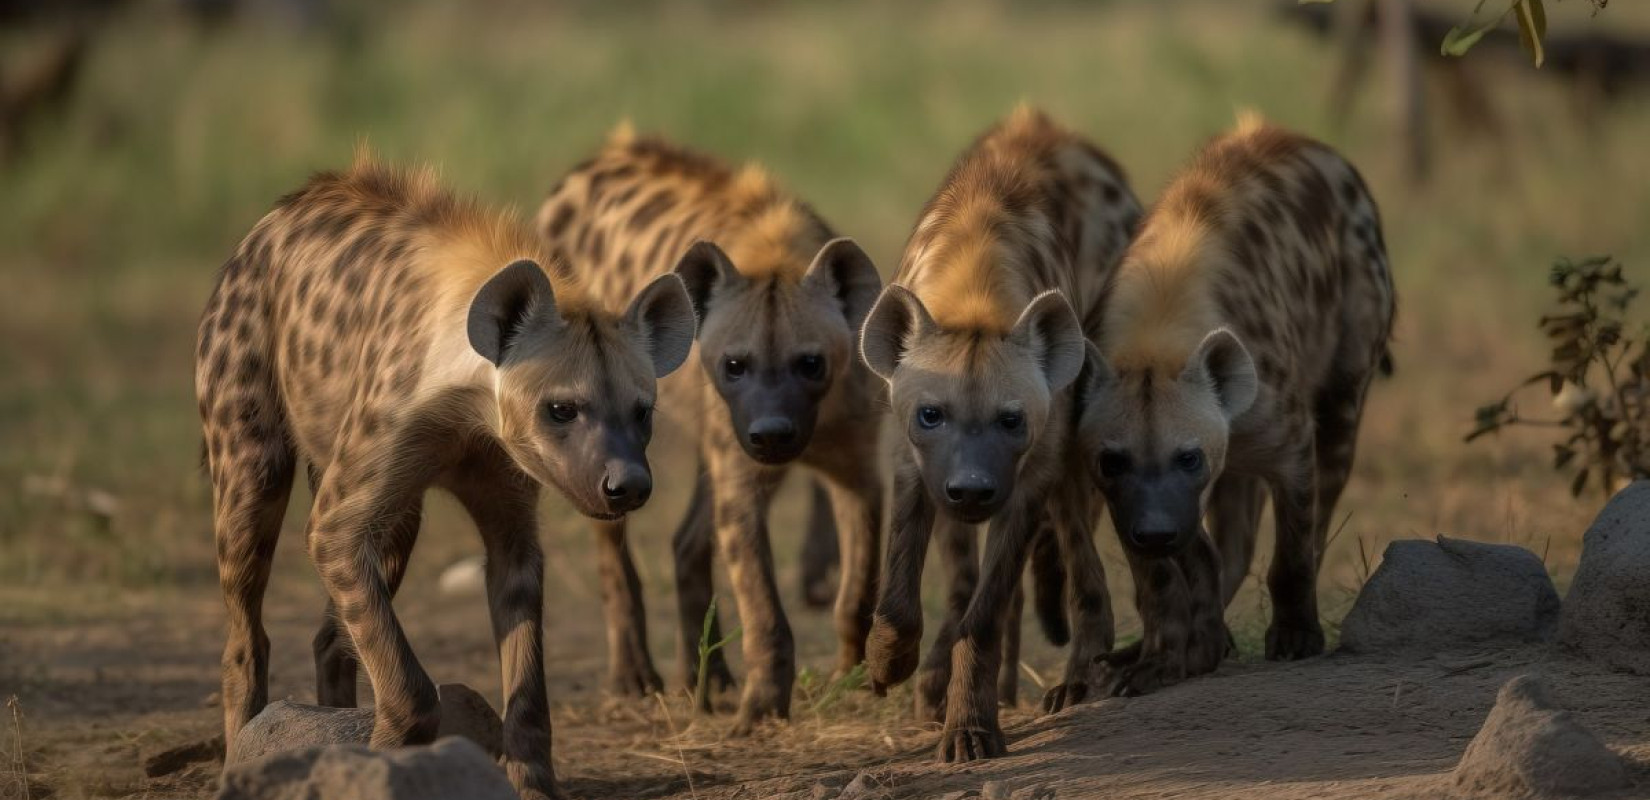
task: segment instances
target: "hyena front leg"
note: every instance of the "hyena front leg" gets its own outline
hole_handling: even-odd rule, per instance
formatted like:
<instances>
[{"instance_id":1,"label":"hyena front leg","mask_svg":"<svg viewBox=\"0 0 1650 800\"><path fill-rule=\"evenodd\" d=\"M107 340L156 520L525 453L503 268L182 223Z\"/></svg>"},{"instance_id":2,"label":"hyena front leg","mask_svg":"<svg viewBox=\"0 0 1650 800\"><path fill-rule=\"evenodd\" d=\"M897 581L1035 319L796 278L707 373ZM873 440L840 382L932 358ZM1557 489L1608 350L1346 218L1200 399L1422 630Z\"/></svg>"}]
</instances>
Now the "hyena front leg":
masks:
<instances>
[{"instance_id":1,"label":"hyena front leg","mask_svg":"<svg viewBox=\"0 0 1650 800\"><path fill-rule=\"evenodd\" d=\"M1050 713L1100 696L1098 665L1111 650L1115 640L1115 626L1104 568L1094 542L1093 531L1098 512L1096 504L1087 489L1063 492L1057 511L1055 530L1065 571L1071 618L1076 626L1063 682L1047 691L1043 704L1044 711Z\"/></svg>"},{"instance_id":2,"label":"hyena front leg","mask_svg":"<svg viewBox=\"0 0 1650 800\"><path fill-rule=\"evenodd\" d=\"M914 694L916 718L923 721L943 722L946 714L946 698L951 679L952 649L958 635L958 627L976 593L979 581L978 536L976 526L963 523L944 515L938 515L931 526L946 578L946 615L936 633L936 637L918 670Z\"/></svg>"},{"instance_id":3,"label":"hyena front leg","mask_svg":"<svg viewBox=\"0 0 1650 800\"><path fill-rule=\"evenodd\" d=\"M222 697L226 746L232 745L240 729L267 704L269 643L262 621L262 605L276 545L294 477L296 458L276 412L247 396L214 398L228 408L208 416L223 422L206 426L208 461L213 486L214 522L220 583L228 614L227 638L222 658Z\"/></svg>"},{"instance_id":4,"label":"hyena front leg","mask_svg":"<svg viewBox=\"0 0 1650 800\"><path fill-rule=\"evenodd\" d=\"M867 643L867 669L874 689L880 694L910 677L917 667L923 624L921 581L929 538L935 521L935 510L922 485L920 473L912 455L902 452L895 467L893 507L890 540L885 559L885 582L882 586Z\"/></svg>"},{"instance_id":5,"label":"hyena front leg","mask_svg":"<svg viewBox=\"0 0 1650 800\"><path fill-rule=\"evenodd\" d=\"M742 634L742 652L747 675L733 731L733 735L748 735L756 724L768 718L788 719L795 672L794 638L780 602L766 518L771 499L784 472L759 466L738 450L726 449L709 457L714 522L719 551L728 569L739 612Z\"/></svg>"},{"instance_id":6,"label":"hyena front leg","mask_svg":"<svg viewBox=\"0 0 1650 800\"><path fill-rule=\"evenodd\" d=\"M883 489L878 471L864 468L865 463L875 463L876 453L863 453L864 460L856 459L858 469L834 471L827 484L830 506L834 512L834 528L839 537L840 569L834 616L839 642L836 675L844 675L865 660L865 649L878 588L880 567Z\"/></svg>"},{"instance_id":7,"label":"hyena front leg","mask_svg":"<svg viewBox=\"0 0 1650 800\"><path fill-rule=\"evenodd\" d=\"M980 584L958 628L958 637L952 648L952 675L947 697L946 720L936 755L944 762L964 762L1006 754L1006 743L999 724L997 682L1001 661L1002 630L1012 595L1019 583L1041 512L1023 500L1012 504L994 518L988 530L985 557Z\"/></svg>"},{"instance_id":8,"label":"hyena front leg","mask_svg":"<svg viewBox=\"0 0 1650 800\"><path fill-rule=\"evenodd\" d=\"M1267 631L1266 657L1271 660L1293 660L1319 655L1324 651L1324 636L1318 616L1316 589L1318 558L1316 539L1318 528L1313 429L1311 423L1303 420L1287 426L1288 435L1284 440L1293 446L1279 461L1278 475L1270 481L1276 525L1276 542L1268 581L1273 607L1273 620Z\"/></svg>"},{"instance_id":9,"label":"hyena front leg","mask_svg":"<svg viewBox=\"0 0 1650 800\"><path fill-rule=\"evenodd\" d=\"M464 473L451 488L473 519L483 539L487 555L486 582L491 620L500 660L503 692L503 767L523 798L563 798L552 762L552 738L543 657L543 555L537 537L537 502L539 487L532 480L511 467L469 466Z\"/></svg>"},{"instance_id":10,"label":"hyena front leg","mask_svg":"<svg viewBox=\"0 0 1650 800\"><path fill-rule=\"evenodd\" d=\"M1016 581L1005 617L1006 622L1002 629L1002 650L997 681L997 701L1001 706L1011 708L1017 705L1019 684L1018 673L1020 658L1024 601L1024 580Z\"/></svg>"},{"instance_id":11,"label":"hyena front leg","mask_svg":"<svg viewBox=\"0 0 1650 800\"><path fill-rule=\"evenodd\" d=\"M317 687L317 703L323 706L350 708L357 706L358 663L355 649L339 619L335 604L329 598L322 624L313 641ZM375 543L381 570L391 598L395 596L403 579L420 529L423 503L421 497L412 501L385 530ZM320 476L311 469L312 495L320 483Z\"/></svg>"},{"instance_id":12,"label":"hyena front leg","mask_svg":"<svg viewBox=\"0 0 1650 800\"><path fill-rule=\"evenodd\" d=\"M681 684L691 693L697 686L699 661L698 648L714 591L712 571L715 533L709 477L701 467L697 472L690 505L672 538L678 614L677 661ZM717 691L733 687L734 681L722 649L718 648L707 656L707 688ZM710 621L709 639L713 643L723 640L719 611ZM710 711L712 691L707 691L702 699L702 711Z\"/></svg>"},{"instance_id":13,"label":"hyena front leg","mask_svg":"<svg viewBox=\"0 0 1650 800\"><path fill-rule=\"evenodd\" d=\"M1149 693L1182 680L1186 674L1186 648L1190 640L1192 611L1191 590L1175 558L1154 558L1138 556L1125 549L1136 584L1136 603L1142 620L1143 630L1140 643L1104 657L1105 671L1102 690L1109 696L1131 697Z\"/></svg>"},{"instance_id":14,"label":"hyena front leg","mask_svg":"<svg viewBox=\"0 0 1650 800\"><path fill-rule=\"evenodd\" d=\"M628 547L625 520L595 521L593 525L597 535L597 552L609 650L607 692L620 697L646 697L663 688L663 683L653 665L648 651L646 617L639 578Z\"/></svg>"},{"instance_id":15,"label":"hyena front leg","mask_svg":"<svg viewBox=\"0 0 1650 800\"><path fill-rule=\"evenodd\" d=\"M1185 551L1176 557L1189 590L1190 638L1187 645L1186 663L1188 677L1206 674L1217 669L1227 653L1236 649L1224 621L1226 600L1219 551L1207 531L1201 529Z\"/></svg>"},{"instance_id":16,"label":"hyena front leg","mask_svg":"<svg viewBox=\"0 0 1650 800\"><path fill-rule=\"evenodd\" d=\"M800 554L800 572L804 603L811 608L825 608L831 606L836 598L836 588L830 580L830 571L839 564L841 550L839 540L839 531L835 521L836 511L831 501L831 494L822 481L814 479L811 483L809 520Z\"/></svg>"},{"instance_id":17,"label":"hyena front leg","mask_svg":"<svg viewBox=\"0 0 1650 800\"><path fill-rule=\"evenodd\" d=\"M1223 603L1228 606L1247 577L1251 566L1261 517L1266 499L1266 488L1263 481L1256 476L1227 473L1217 479L1211 490L1207 517L1209 529L1218 552L1221 571L1221 587Z\"/></svg>"},{"instance_id":18,"label":"hyena front leg","mask_svg":"<svg viewBox=\"0 0 1650 800\"><path fill-rule=\"evenodd\" d=\"M340 454L324 475L308 525L308 550L334 608L371 680L375 699L375 722L370 744L377 749L432 742L439 726L440 711L435 686L417 660L392 607L389 583L381 568L375 527L385 518L397 519L419 498L425 484L412 476L390 473L393 464L409 466L419 463L417 459L391 459L389 442L375 448L362 445L351 446L347 433Z\"/></svg>"}]
</instances>

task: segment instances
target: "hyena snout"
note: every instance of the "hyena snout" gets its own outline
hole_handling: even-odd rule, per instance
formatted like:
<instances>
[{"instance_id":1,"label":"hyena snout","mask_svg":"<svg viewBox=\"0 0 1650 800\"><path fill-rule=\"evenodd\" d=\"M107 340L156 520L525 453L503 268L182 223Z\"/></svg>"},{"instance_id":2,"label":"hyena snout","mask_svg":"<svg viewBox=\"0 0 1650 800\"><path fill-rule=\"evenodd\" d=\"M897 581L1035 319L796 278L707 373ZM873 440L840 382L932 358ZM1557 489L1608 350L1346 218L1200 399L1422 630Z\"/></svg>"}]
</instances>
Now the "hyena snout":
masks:
<instances>
[{"instance_id":1,"label":"hyena snout","mask_svg":"<svg viewBox=\"0 0 1650 800\"><path fill-rule=\"evenodd\" d=\"M1198 494L1189 487L1164 486L1150 481L1116 481L1107 494L1107 504L1112 510L1114 524L1124 545L1139 554L1151 557L1169 556L1179 552L1195 538L1200 527L1201 505Z\"/></svg>"},{"instance_id":2,"label":"hyena snout","mask_svg":"<svg viewBox=\"0 0 1650 800\"><path fill-rule=\"evenodd\" d=\"M977 514L992 509L999 494L998 482L986 474L975 472L967 472L946 480L944 491L947 502L959 511Z\"/></svg>"},{"instance_id":3,"label":"hyena snout","mask_svg":"<svg viewBox=\"0 0 1650 800\"><path fill-rule=\"evenodd\" d=\"M797 425L791 419L781 416L767 416L755 420L747 429L747 437L755 449L767 452L781 452L794 448L800 437Z\"/></svg>"},{"instance_id":4,"label":"hyena snout","mask_svg":"<svg viewBox=\"0 0 1650 800\"><path fill-rule=\"evenodd\" d=\"M601 492L611 513L620 514L638 509L650 499L653 483L647 462L631 459L611 459L606 463L600 483Z\"/></svg>"}]
</instances>

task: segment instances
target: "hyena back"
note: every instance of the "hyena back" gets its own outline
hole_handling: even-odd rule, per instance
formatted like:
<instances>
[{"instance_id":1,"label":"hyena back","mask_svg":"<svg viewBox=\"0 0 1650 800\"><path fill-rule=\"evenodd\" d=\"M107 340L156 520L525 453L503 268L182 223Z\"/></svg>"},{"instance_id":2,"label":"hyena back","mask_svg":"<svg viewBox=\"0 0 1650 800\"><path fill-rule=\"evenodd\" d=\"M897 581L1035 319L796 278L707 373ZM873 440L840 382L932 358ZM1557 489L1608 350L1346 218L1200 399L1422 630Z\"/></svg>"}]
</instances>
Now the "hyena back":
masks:
<instances>
[{"instance_id":1,"label":"hyena back","mask_svg":"<svg viewBox=\"0 0 1650 800\"><path fill-rule=\"evenodd\" d=\"M1265 643L1268 658L1295 659L1322 653L1324 643L1316 606L1316 577L1329 520L1350 471L1366 390L1373 376L1386 367L1395 300L1376 207L1357 170L1327 146L1248 117L1232 132L1214 140L1174 179L1148 217L1106 291L1098 334L1082 389L1084 450L1124 545L1139 573L1147 635L1133 663L1119 662L1115 688L1136 693L1215 667L1227 643L1218 617L1248 571L1261 507L1260 486L1269 489L1277 523L1276 546L1268 582L1275 610ZM1220 555L1200 525L1206 511Z\"/></svg>"},{"instance_id":2,"label":"hyena back","mask_svg":"<svg viewBox=\"0 0 1650 800\"><path fill-rule=\"evenodd\" d=\"M306 532L309 552L329 595L328 613L316 641L318 696L323 705L354 705L357 657L365 666L377 698L373 746L428 742L440 724L435 685L417 661L391 605L419 529L423 493L433 485L453 492L474 519L486 545L488 598L504 676L504 767L524 797L561 797L554 773L542 651L543 568L536 532L536 500L541 483L556 487L584 515L619 516L645 502L651 480L645 456L657 374L667 373L689 353L694 327L690 299L674 277L648 286L622 314L589 302L571 278L551 272L529 230L446 194L428 173L401 174L363 161L344 174L321 173L264 217L223 267L199 327L195 380L212 483L219 572L230 620L222 666L226 743L267 703L269 645L260 616L270 565L296 468L306 462L315 494Z\"/></svg>"},{"instance_id":3,"label":"hyena back","mask_svg":"<svg viewBox=\"0 0 1650 800\"><path fill-rule=\"evenodd\" d=\"M871 677L879 686L903 681L916 669L922 626L919 581L930 529L937 527L948 550L972 534L973 525L990 521L981 576L953 593L951 615L929 660L917 694L933 707L944 706L940 758L961 761L1001 755L1006 749L997 718L1000 643L1008 610L1017 605L1019 577L1039 525L1051 517L1065 565L1075 632L1066 683L1079 680L1089 662L1110 650L1113 634L1103 572L1092 538L1092 487L1065 468L1075 419L1069 389L1083 363L1085 343L1077 310L1089 308L1141 211L1119 168L1096 148L1034 111L1023 108L980 138L961 158L918 220L894 283L884 291L863 330L863 357L888 382L893 416L907 440L896 459L894 515L884 587L873 626L869 659ZM949 557L953 563L972 558L972 550Z\"/></svg>"},{"instance_id":4,"label":"hyena back","mask_svg":"<svg viewBox=\"0 0 1650 800\"><path fill-rule=\"evenodd\" d=\"M791 463L800 461L825 485L834 514L842 565L835 612L839 639L839 671L861 662L877 578L882 487L876 464L879 416L875 379L857 360L857 331L882 283L872 263L853 242L838 238L809 207L782 191L760 168L731 169L715 159L621 128L591 161L575 169L552 192L539 214L540 233L552 249L568 253L599 296L621 296L638 283L673 270L685 280L702 321L697 344L699 368L685 370L661 386L684 429L697 432L700 473L691 507L674 536L679 609L678 659L686 686L695 685L696 647L712 593L712 549L718 550L730 570L741 622L747 677L735 730L744 732L765 716L787 717L795 669L794 642L776 587L766 520L772 496ZM630 693L659 685L646 651L639 591L633 579L605 581L614 688ZM601 532L604 573L633 575L622 526L606 526ZM718 683L732 684L720 654L709 665Z\"/></svg>"}]
</instances>

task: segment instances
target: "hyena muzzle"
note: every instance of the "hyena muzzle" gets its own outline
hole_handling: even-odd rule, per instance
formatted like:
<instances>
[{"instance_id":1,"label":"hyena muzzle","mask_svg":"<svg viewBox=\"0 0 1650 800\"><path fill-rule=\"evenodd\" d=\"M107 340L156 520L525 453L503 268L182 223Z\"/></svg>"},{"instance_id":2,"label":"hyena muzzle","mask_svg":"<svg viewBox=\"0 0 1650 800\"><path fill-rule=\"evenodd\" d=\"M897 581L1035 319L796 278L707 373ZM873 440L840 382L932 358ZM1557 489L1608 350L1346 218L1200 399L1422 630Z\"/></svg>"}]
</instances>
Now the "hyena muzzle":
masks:
<instances>
[{"instance_id":1,"label":"hyena muzzle","mask_svg":"<svg viewBox=\"0 0 1650 800\"><path fill-rule=\"evenodd\" d=\"M624 296L641 282L673 271L685 281L700 316L697 368L684 370L661 387L683 429L696 432L700 464L693 500L673 538L679 611L678 660L685 686L696 685L697 647L711 598L713 548L729 567L742 628L746 680L735 730L744 733L764 717L788 717L795 667L794 640L778 596L767 526L768 505L791 463L802 463L824 485L834 517L842 563L835 610L841 672L862 661L877 579L882 493L877 448L881 411L875 379L857 359L857 330L881 287L880 275L859 246L836 236L809 207L780 190L764 172L751 166L737 171L712 158L621 128L592 160L574 169L550 194L539 215L539 232L553 250L567 253L600 297ZM641 599L620 524L601 526L603 573L627 579L605 581L614 689L626 693L656 689L660 683L647 654ZM718 653L707 666L717 684L732 685L726 662Z\"/></svg>"},{"instance_id":2,"label":"hyena muzzle","mask_svg":"<svg viewBox=\"0 0 1650 800\"><path fill-rule=\"evenodd\" d=\"M1357 171L1327 146L1248 118L1236 130L1210 142L1169 185L1104 292L1098 332L1080 386L1082 448L1135 572L1146 633L1141 645L1114 656L1109 688L1118 694L1143 692L1215 668L1229 645L1220 616L1249 569L1265 489L1269 491L1278 526L1268 583L1275 612L1265 640L1268 659L1298 659L1321 653L1325 645L1316 605L1316 574L1323 555L1327 526L1350 471L1365 396L1373 375L1390 367L1388 351L1395 301L1376 205ZM1213 539L1201 526L1206 512Z\"/></svg>"},{"instance_id":3,"label":"hyena muzzle","mask_svg":"<svg viewBox=\"0 0 1650 800\"><path fill-rule=\"evenodd\" d=\"M1141 212L1119 168L1096 148L1033 110L1023 108L977 140L962 156L917 222L894 284L884 291L862 332L863 354L870 367L888 381L893 416L906 440L896 456L895 493L886 582L876 612L867 662L878 686L904 681L916 668L922 628L920 580L930 529L937 529L954 573L949 613L918 684L919 712L931 708L945 719L938 755L949 762L1001 755L1006 747L998 722L999 682L1017 666L1003 652L1007 615L1018 606L1020 575L1040 526L1050 522L1067 575L1066 593L1075 627L1066 685L1078 680L1089 663L1110 650L1114 634L1104 575L1092 537L1093 487L1066 464L1076 421L1069 390L1083 363L1085 342L1076 308L1088 308ZM983 565L974 565L973 526L989 522Z\"/></svg>"},{"instance_id":4,"label":"hyena muzzle","mask_svg":"<svg viewBox=\"0 0 1650 800\"><path fill-rule=\"evenodd\" d=\"M320 174L263 218L223 267L199 328L195 379L212 483L220 579L229 613L223 664L223 705L226 743L267 703L269 645L260 617L271 561L297 466L307 464L314 498L306 530L308 550L329 595L327 616L315 641L318 699L325 706L355 703L357 662L365 666L376 700L374 747L429 742L440 724L435 685L416 659L391 605L419 530L423 494L432 485L453 493L475 521L487 550L486 588L504 679L504 767L524 797L561 797L553 769L542 647L543 559L537 538L536 505L541 485L553 486L586 516L616 520L645 502L652 483L645 454L658 376L674 370L690 352L696 321L683 283L670 275L642 288L625 310L614 312L585 299L575 281L549 267L528 229L444 193L428 173L403 174L362 162L344 174Z\"/></svg>"}]
</instances>

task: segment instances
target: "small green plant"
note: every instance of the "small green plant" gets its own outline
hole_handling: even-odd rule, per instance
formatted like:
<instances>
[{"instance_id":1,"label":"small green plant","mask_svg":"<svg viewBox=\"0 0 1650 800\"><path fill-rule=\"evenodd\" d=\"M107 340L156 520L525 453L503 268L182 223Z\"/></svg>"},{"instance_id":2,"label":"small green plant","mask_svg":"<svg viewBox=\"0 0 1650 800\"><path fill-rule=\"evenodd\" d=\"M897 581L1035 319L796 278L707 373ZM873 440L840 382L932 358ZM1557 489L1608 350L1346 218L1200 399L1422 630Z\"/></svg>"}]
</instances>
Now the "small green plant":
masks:
<instances>
[{"instance_id":1,"label":"small green plant","mask_svg":"<svg viewBox=\"0 0 1650 800\"><path fill-rule=\"evenodd\" d=\"M694 694L694 707L702 712L708 709L708 683L709 661L712 654L721 649L740 635L741 626L737 626L718 641L711 642L712 633L717 617L717 597L713 595L707 608L697 649L698 663L697 679Z\"/></svg>"},{"instance_id":2,"label":"small green plant","mask_svg":"<svg viewBox=\"0 0 1650 800\"><path fill-rule=\"evenodd\" d=\"M1620 479L1650 477L1650 329L1641 323L1630 329L1625 314L1640 290L1625 279L1621 265L1608 255L1575 261L1560 259L1551 270L1550 282L1558 294L1556 309L1540 318L1539 326L1551 341L1550 367L1531 376L1497 402L1477 409L1474 429L1464 438L1469 441L1513 425L1551 427L1563 430L1564 439L1554 445L1554 469L1575 469L1570 492L1578 497L1593 478L1607 497ZM1560 418L1527 417L1513 401L1520 392L1533 385L1546 385Z\"/></svg>"}]
</instances>

